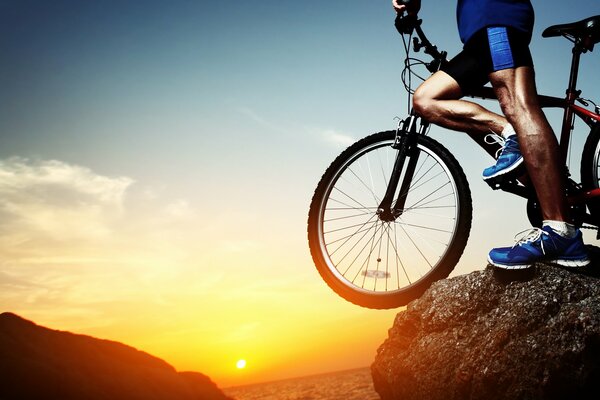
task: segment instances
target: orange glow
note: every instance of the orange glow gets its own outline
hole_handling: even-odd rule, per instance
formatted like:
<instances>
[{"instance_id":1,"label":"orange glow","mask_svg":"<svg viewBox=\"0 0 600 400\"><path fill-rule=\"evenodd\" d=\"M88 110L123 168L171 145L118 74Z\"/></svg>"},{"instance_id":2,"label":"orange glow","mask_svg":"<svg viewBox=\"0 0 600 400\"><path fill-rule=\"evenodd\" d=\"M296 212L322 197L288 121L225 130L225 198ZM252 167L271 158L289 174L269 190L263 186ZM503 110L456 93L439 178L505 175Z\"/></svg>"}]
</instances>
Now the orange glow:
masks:
<instances>
[{"instance_id":1,"label":"orange glow","mask_svg":"<svg viewBox=\"0 0 600 400\"><path fill-rule=\"evenodd\" d=\"M12 189L15 218L4 220L6 234L0 237L1 276L10 284L0 294L3 311L10 311L43 326L120 342L165 360L179 371L196 371L205 374L222 387L308 375L370 365L398 310L381 311L361 309L335 295L320 278L308 254L304 229L291 230L288 218L262 218L247 211L207 205L212 200L201 193L186 200L156 198L147 193L128 193L133 180L100 176L90 170L58 162L29 165L25 159L4 167L13 181L6 183L6 187L25 187L18 194ZM61 183L42 197L39 187L55 186L57 181ZM241 356L250 363L240 369ZM32 247L21 243L36 243Z\"/></svg>"}]
</instances>

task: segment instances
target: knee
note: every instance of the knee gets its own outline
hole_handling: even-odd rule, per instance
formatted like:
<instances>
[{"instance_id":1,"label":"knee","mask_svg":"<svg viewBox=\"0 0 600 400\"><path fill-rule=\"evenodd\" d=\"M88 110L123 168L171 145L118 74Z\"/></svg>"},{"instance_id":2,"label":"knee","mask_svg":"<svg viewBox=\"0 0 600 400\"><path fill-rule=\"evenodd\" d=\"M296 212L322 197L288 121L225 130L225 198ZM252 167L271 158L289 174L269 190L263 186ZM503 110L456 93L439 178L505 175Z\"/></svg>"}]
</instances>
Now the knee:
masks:
<instances>
[{"instance_id":1,"label":"knee","mask_svg":"<svg viewBox=\"0 0 600 400\"><path fill-rule=\"evenodd\" d=\"M429 118L432 114L432 111L435 106L435 99L428 95L425 90L422 90L420 86L415 92L413 96L413 103L412 105L415 112L419 115L425 118Z\"/></svg>"}]
</instances>

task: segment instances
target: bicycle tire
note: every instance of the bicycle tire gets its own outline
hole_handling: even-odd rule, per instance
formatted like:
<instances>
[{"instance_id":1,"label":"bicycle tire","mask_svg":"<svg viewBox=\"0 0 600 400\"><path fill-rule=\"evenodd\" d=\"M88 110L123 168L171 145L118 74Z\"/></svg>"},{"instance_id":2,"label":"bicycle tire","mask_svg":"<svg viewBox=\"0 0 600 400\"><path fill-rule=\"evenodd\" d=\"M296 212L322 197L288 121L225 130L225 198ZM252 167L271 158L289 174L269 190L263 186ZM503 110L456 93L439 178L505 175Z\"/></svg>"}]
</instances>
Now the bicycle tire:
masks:
<instances>
[{"instance_id":1,"label":"bicycle tire","mask_svg":"<svg viewBox=\"0 0 600 400\"><path fill-rule=\"evenodd\" d=\"M600 124L597 124L592 127L584 145L582 154L580 176L581 174L581 182L584 190L590 190L600 188ZM600 199L593 199L587 202L588 209L596 225L600 226Z\"/></svg>"},{"instance_id":2,"label":"bicycle tire","mask_svg":"<svg viewBox=\"0 0 600 400\"><path fill-rule=\"evenodd\" d=\"M376 214L380 199L384 194L397 150L391 147L395 137L395 131L387 131L373 134L358 141L341 153L331 164L323 175L314 193L309 210L307 231L310 251L318 272L331 289L346 300L363 307L375 309L386 309L400 307L419 297L433 282L447 277L455 267L464 251L470 232L472 216L472 203L470 189L464 172L452 154L439 143L430 137L419 135L417 139L419 162L408 197L404 214L392 222L381 221ZM346 217L339 217L336 213L345 211L358 213L349 215L347 219L357 218L357 223L349 222L349 228L335 226ZM349 198L361 196L354 206L333 207L344 204L337 195ZM346 262L340 255L334 255L343 245L347 250L352 244L351 240L357 241L344 257L352 253ZM359 256L367 258L356 272L350 261L353 256L355 261ZM414 240L428 239L429 234L433 242L422 248L418 247ZM364 246L371 248L364 253L360 248L364 241L359 235L371 235ZM432 193L427 196L425 185L433 187L437 197L432 199ZM390 272L390 261L393 257L396 270L395 277ZM438 259L431 258L431 251L439 249ZM371 163L377 161L381 164L377 170L371 169ZM447 183L437 187L437 180L448 179ZM370 262L376 262L377 270L369 269ZM345 229L351 229L350 234L340 233L341 239L336 236ZM367 177L363 180L358 176L362 169ZM360 285L355 282L359 276L362 281ZM345 275L355 275L353 281ZM417 218L420 224L411 224ZM433 226L424 226L426 220ZM390 249L395 253L389 258ZM451 231L446 232L448 226L452 227ZM404 264L402 260L414 265ZM409 254L415 255L411 260ZM438 214L430 214L431 210Z\"/></svg>"}]
</instances>

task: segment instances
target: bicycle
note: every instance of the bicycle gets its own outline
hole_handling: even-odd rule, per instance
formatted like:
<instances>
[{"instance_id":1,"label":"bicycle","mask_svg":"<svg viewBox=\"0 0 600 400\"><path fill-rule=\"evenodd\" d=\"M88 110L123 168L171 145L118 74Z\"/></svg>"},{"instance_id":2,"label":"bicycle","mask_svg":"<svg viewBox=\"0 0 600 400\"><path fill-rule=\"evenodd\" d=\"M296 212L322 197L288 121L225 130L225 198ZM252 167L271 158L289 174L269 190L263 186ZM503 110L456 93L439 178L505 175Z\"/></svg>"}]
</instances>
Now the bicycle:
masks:
<instances>
[{"instance_id":1,"label":"bicycle","mask_svg":"<svg viewBox=\"0 0 600 400\"><path fill-rule=\"evenodd\" d=\"M399 121L395 130L376 133L357 141L341 153L331 164L320 179L311 202L308 217L308 241L312 257L318 271L329 287L346 300L363 307L379 309L400 307L419 297L432 283L449 275L463 254L470 233L472 216L472 201L468 181L458 161L442 144L427 135L430 124L411 110L407 118ZM574 44L568 87L564 98L538 95L542 108L555 107L564 109L559 142L562 164L566 164L575 115L591 129L584 144L580 168L581 183L575 182L568 173L567 196L575 224L580 227L596 229L600 226L600 106L590 100L580 97L581 91L576 88L581 54L591 51L600 40L600 14L574 23L550 26L543 32L542 37L564 36ZM399 15L395 24L404 41L406 56L402 79L410 99L412 68L417 65L423 65L433 74L446 62L447 53L439 50L428 40L421 27L422 21L415 16ZM542 219L534 191L517 179L490 183L490 187L527 198L527 214L532 226L541 227ZM472 98L496 99L492 87L486 86L467 95ZM422 50L433 59L429 62L410 57L410 44L415 52ZM587 109L591 104L595 107L594 111Z\"/></svg>"}]
</instances>

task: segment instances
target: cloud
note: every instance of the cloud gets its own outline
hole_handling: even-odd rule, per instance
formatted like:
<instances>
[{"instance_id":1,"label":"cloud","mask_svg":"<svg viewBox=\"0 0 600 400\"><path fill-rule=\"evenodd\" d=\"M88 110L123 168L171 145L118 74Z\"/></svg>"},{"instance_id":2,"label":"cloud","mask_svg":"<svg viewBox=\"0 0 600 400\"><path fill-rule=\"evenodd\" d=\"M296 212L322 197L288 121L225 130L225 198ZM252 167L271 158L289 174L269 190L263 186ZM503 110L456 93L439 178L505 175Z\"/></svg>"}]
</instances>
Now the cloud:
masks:
<instances>
[{"instance_id":1,"label":"cloud","mask_svg":"<svg viewBox=\"0 0 600 400\"><path fill-rule=\"evenodd\" d=\"M231 237L230 229L223 226L221 231L215 232L212 216L192 200L171 196L168 185L146 187L144 182L134 185L134 179L124 176L107 176L82 166L55 160L35 160L15 157L0 160L0 303L4 308L46 322L50 316L82 326L95 317L100 325L117 323L126 324L132 312L139 314L141 308L160 310L185 301L195 306L202 299L213 298L226 274L226 268L237 263L236 254L229 254L224 261L220 241L222 236ZM234 253L253 246L246 242L230 244L227 248Z\"/></svg>"},{"instance_id":2,"label":"cloud","mask_svg":"<svg viewBox=\"0 0 600 400\"><path fill-rule=\"evenodd\" d=\"M306 128L305 126L304 131L309 131L309 134L316 135L318 140L322 140L338 148L346 148L358 140L351 135L334 129ZM274 122L267 119L260 115L252 109L248 107L240 107L237 111L244 116L258 125L275 132L283 134L287 134L294 129L289 126L282 126Z\"/></svg>"},{"instance_id":3,"label":"cloud","mask_svg":"<svg viewBox=\"0 0 600 400\"><path fill-rule=\"evenodd\" d=\"M257 336L257 332L261 326L260 322L248 322L232 329L221 337L221 342L226 343L235 343L244 342Z\"/></svg>"},{"instance_id":4,"label":"cloud","mask_svg":"<svg viewBox=\"0 0 600 400\"><path fill-rule=\"evenodd\" d=\"M195 214L187 200L180 199L173 202L167 205L165 209L166 213L168 216L176 219L183 218L191 217Z\"/></svg>"},{"instance_id":5,"label":"cloud","mask_svg":"<svg viewBox=\"0 0 600 400\"><path fill-rule=\"evenodd\" d=\"M29 290L37 286L29 281L22 279L19 277L7 272L5 272L1 269L8 269L7 265L4 263L0 265L0 291L5 293L10 290L13 291Z\"/></svg>"},{"instance_id":6,"label":"cloud","mask_svg":"<svg viewBox=\"0 0 600 400\"><path fill-rule=\"evenodd\" d=\"M33 161L18 157L13 157L6 160L0 160L0 194L6 196L23 193L28 190L36 188L36 196L42 194L45 199L55 190L69 191L92 198L96 201L107 204L117 204L121 203L125 190L133 183L132 179L125 177L111 178L96 174L88 168L68 164L57 160L41 161Z\"/></svg>"},{"instance_id":7,"label":"cloud","mask_svg":"<svg viewBox=\"0 0 600 400\"><path fill-rule=\"evenodd\" d=\"M0 160L0 217L3 223L0 229L0 240L14 244L42 237L50 237L56 240L68 240L107 235L110 231L109 222L119 217L122 213L124 199L127 189L135 182L129 177L109 177L100 175L87 168L54 160L32 160L16 157Z\"/></svg>"},{"instance_id":8,"label":"cloud","mask_svg":"<svg viewBox=\"0 0 600 400\"><path fill-rule=\"evenodd\" d=\"M247 107L240 107L238 110L241 114L253 121L259 125L273 131L280 133L284 133L286 131L282 127L266 119L251 109Z\"/></svg>"},{"instance_id":9,"label":"cloud","mask_svg":"<svg viewBox=\"0 0 600 400\"><path fill-rule=\"evenodd\" d=\"M325 141L338 147L347 147L354 143L356 139L347 134L331 129L321 131L321 136Z\"/></svg>"}]
</instances>

